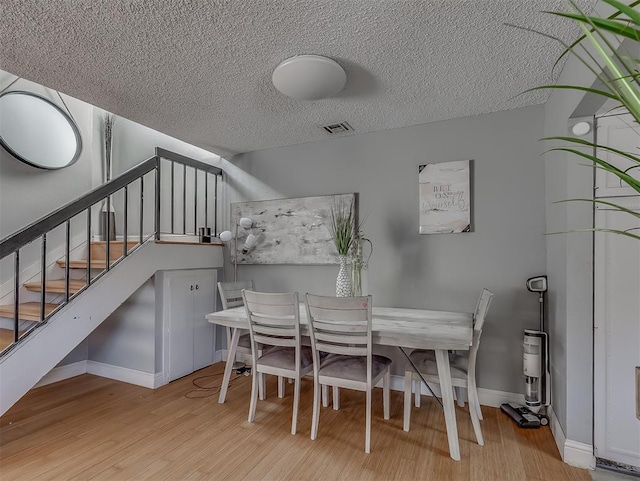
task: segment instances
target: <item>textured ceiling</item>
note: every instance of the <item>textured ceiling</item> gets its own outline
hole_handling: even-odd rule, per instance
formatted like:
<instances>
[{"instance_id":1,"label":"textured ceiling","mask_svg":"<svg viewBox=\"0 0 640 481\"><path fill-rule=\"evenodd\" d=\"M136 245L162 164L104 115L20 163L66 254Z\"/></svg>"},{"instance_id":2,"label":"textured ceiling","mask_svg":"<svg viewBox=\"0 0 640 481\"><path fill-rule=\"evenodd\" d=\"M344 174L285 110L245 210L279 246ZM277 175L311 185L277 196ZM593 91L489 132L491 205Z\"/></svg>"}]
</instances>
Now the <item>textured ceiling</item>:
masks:
<instances>
[{"instance_id":1,"label":"textured ceiling","mask_svg":"<svg viewBox=\"0 0 640 481\"><path fill-rule=\"evenodd\" d=\"M540 12L567 8L564 0L278 0L118 0L103 1L59 0L3 0L0 21L0 68L65 93L218 154L224 155L329 138L320 126L338 121L349 121L356 134L510 109L544 102L548 93L539 92L516 96L527 88L552 82L552 65L562 48L552 40L524 30L507 27L505 22L528 27L565 39L573 39L578 33L565 21ZM280 94L271 83L272 70L283 60L296 54L320 54L335 59L347 71L347 87L334 98L312 101L295 101Z\"/></svg>"}]
</instances>

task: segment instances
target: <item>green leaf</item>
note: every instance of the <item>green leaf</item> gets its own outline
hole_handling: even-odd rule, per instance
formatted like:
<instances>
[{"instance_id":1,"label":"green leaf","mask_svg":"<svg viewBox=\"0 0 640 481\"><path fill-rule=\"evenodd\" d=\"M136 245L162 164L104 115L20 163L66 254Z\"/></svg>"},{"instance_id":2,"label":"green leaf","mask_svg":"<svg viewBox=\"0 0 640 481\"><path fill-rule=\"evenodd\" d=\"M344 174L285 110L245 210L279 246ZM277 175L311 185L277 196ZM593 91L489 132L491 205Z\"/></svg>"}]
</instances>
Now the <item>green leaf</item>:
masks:
<instances>
[{"instance_id":1,"label":"green leaf","mask_svg":"<svg viewBox=\"0 0 640 481\"><path fill-rule=\"evenodd\" d=\"M574 52L574 48L578 45L586 38L583 34L581 37L580 37L570 45L565 45L565 50L559 57L554 65L554 68L562 58L570 52ZM618 10L608 17L608 19L614 19L618 17L624 13L619 7L614 7ZM631 9L636 6L640 5L640 0L636 0L627 6L620 4L624 7ZM603 0L603 1L612 5L619 2L612 1L608 0ZM570 2L576 10L581 11L574 2ZM546 13L554 15L559 12L546 11Z\"/></svg>"},{"instance_id":2,"label":"green leaf","mask_svg":"<svg viewBox=\"0 0 640 481\"><path fill-rule=\"evenodd\" d=\"M544 235L552 235L573 233L586 232L595 232L612 233L625 236L630 237L637 240L640 240L640 235L635 235L628 231L617 230L613 229L597 228L586 228L584 229L578 229L563 231L559 231L547 233Z\"/></svg>"},{"instance_id":3,"label":"green leaf","mask_svg":"<svg viewBox=\"0 0 640 481\"><path fill-rule=\"evenodd\" d=\"M636 41L640 39L640 30L634 28L630 26L628 21L621 21L604 19L596 17L586 17L580 14L566 13L559 12L554 14L558 16L568 18L593 25L599 29L608 31L631 39Z\"/></svg>"},{"instance_id":4,"label":"green leaf","mask_svg":"<svg viewBox=\"0 0 640 481\"><path fill-rule=\"evenodd\" d=\"M605 205L611 207L615 210L629 214L640 219L640 211L635 211L611 202L600 199L574 198L572 199L567 199L554 202L554 203L577 202L587 202L595 204Z\"/></svg>"},{"instance_id":5,"label":"green leaf","mask_svg":"<svg viewBox=\"0 0 640 481\"><path fill-rule=\"evenodd\" d=\"M629 153L606 145L590 142L583 139L575 138L573 137L557 136L543 138L542 140L546 141L555 140L559 140L567 142L574 143L597 149L605 150L626 158L634 162L640 163L640 158L634 155Z\"/></svg>"},{"instance_id":6,"label":"green leaf","mask_svg":"<svg viewBox=\"0 0 640 481\"><path fill-rule=\"evenodd\" d=\"M640 180L634 178L616 167L597 157L578 150L565 147L558 147L548 150L550 151L564 151L586 158L599 165L609 172L615 175L627 184L640 193Z\"/></svg>"},{"instance_id":7,"label":"green leaf","mask_svg":"<svg viewBox=\"0 0 640 481\"><path fill-rule=\"evenodd\" d=\"M638 12L632 8L640 4L640 1L635 1L629 5L624 4L616 0L602 0L606 3L612 6L619 11L614 14L615 15L608 18L614 18L622 14L627 15L631 21L637 25L640 25L640 12Z\"/></svg>"},{"instance_id":8,"label":"green leaf","mask_svg":"<svg viewBox=\"0 0 640 481\"><path fill-rule=\"evenodd\" d=\"M640 97L637 91L631 87L633 85L625 81L617 81L615 85L620 97L619 99L629 111L634 116L636 120L640 120ZM608 54L604 49L602 45L593 35L584 24L579 25L593 46L597 51L606 65L615 77L620 78L624 76L619 67ZM615 50L603 36L600 36L602 42L610 48L613 53L613 56L619 58L615 52Z\"/></svg>"},{"instance_id":9,"label":"green leaf","mask_svg":"<svg viewBox=\"0 0 640 481\"><path fill-rule=\"evenodd\" d=\"M346 255L348 254L354 239L354 234L360 227L355 225L355 209L354 202L346 202L342 199L332 205L330 215L331 217L329 225L329 229L335 244L337 251L339 255Z\"/></svg>"},{"instance_id":10,"label":"green leaf","mask_svg":"<svg viewBox=\"0 0 640 481\"><path fill-rule=\"evenodd\" d=\"M636 0L628 5L622 3L618 0L601 0L616 10L613 14L606 18L585 14L575 0L568 0L575 12L547 12L557 16L577 22L584 34L569 46L556 39L565 46L565 50L556 61L554 69L567 53L571 53L604 85L598 89L574 85L546 85L527 90L546 89L570 89L597 95L614 100L626 109L640 125L640 72L638 59L620 51L622 41L640 43L640 12L635 8L640 4L640 0ZM614 175L622 182L640 194L640 179L632 175L640 170L640 156L609 146L586 140L565 136L551 136L543 140L564 142L566 146L553 147L547 151L566 152L590 161L591 166ZM640 220L640 212L625 207L606 200L581 198L564 200L559 202L588 202L596 206L602 206ZM551 233L552 234L575 232L609 232L640 240L640 225L627 230L593 228ZM602 151L617 155L635 164L619 168L594 154ZM583 44L586 39L590 45Z\"/></svg>"},{"instance_id":11,"label":"green leaf","mask_svg":"<svg viewBox=\"0 0 640 481\"><path fill-rule=\"evenodd\" d=\"M547 85L534 87L526 90L522 93L526 93L532 91L546 89L566 89L583 91L596 94L602 96L615 100L619 100L617 96L611 93L597 89L586 87L571 85L563 85L558 84L554 85Z\"/></svg>"}]
</instances>

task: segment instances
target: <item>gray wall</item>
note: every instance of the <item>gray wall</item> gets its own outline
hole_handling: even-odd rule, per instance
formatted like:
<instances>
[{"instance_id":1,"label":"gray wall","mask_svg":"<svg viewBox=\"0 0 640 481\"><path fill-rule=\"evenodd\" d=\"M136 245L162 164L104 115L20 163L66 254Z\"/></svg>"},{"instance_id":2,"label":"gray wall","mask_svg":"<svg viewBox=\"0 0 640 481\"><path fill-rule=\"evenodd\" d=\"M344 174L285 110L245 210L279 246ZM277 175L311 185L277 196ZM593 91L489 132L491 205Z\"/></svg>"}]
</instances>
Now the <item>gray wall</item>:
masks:
<instances>
[{"instance_id":1,"label":"gray wall","mask_svg":"<svg viewBox=\"0 0 640 481\"><path fill-rule=\"evenodd\" d=\"M121 117L116 117L113 129L112 177L115 177L141 162L154 156L156 146L203 162L212 165L220 166L222 161L218 155L212 153ZM161 231L170 232L171 220L169 187L171 179L169 167L169 163L165 161L162 165L162 192L168 195L163 196L162 207ZM152 212L155 199L154 173L150 173L145 176L144 193L145 214L144 225L144 234L150 234L154 228L154 217L145 213ZM128 233L135 236L139 230L139 182L135 182L129 186ZM182 233L182 167L176 164L175 173L175 221L176 233ZM104 156L102 144L104 137L103 129L105 112L96 108L94 114L94 133L98 147L97 157L101 160ZM189 168L187 172L187 233L197 232L193 224L193 191L191 187L193 180L193 169ZM118 236L123 232L123 193L118 193L112 198L116 216L116 228ZM199 174L199 196L204 196L204 175ZM212 226L214 217L212 208L208 213L208 225ZM214 176L208 176L210 195L213 191ZM204 226L204 212L199 212L198 226ZM98 170L98 184L102 181L103 170L102 165Z\"/></svg>"},{"instance_id":2,"label":"gray wall","mask_svg":"<svg viewBox=\"0 0 640 481\"><path fill-rule=\"evenodd\" d=\"M540 139L543 134L543 107L532 107L498 113L249 153L232 158L235 168L229 172L230 198L252 200L358 192L360 196L360 214L367 218L362 229L375 245L369 273L369 286L376 305L399 306L472 311L483 286L495 292L479 355L478 383L480 387L511 392L522 392L522 329L536 327L538 323L538 297L525 289L525 279L545 271L544 165L540 157ZM418 164L474 158L474 231L468 234L418 235ZM242 266L237 270L240 279L254 278L257 289L271 291L296 291L329 294L335 293L336 266ZM403 365L396 365L394 372L401 372ZM242 184L243 190L233 188Z\"/></svg>"},{"instance_id":3,"label":"gray wall","mask_svg":"<svg viewBox=\"0 0 640 481\"><path fill-rule=\"evenodd\" d=\"M145 283L121 306L115 311L95 330L88 336L88 359L103 363L127 368L148 373L155 373L156 359L156 334L161 337L161 329L156 329L155 302L155 275Z\"/></svg>"},{"instance_id":4,"label":"gray wall","mask_svg":"<svg viewBox=\"0 0 640 481\"><path fill-rule=\"evenodd\" d=\"M92 158L93 128L92 106L65 95L64 99L79 128L83 144L83 149L77 162L66 168L58 170L43 170L24 164L0 147L0 238L7 236L28 225L57 208L61 207L91 189L94 164ZM9 90L22 90L36 93L51 101L65 110L56 92L21 78ZM31 264L40 262L40 243L37 242L21 250L21 265L24 269ZM13 277L13 259L11 255L0 263L0 285ZM48 251L52 250L63 242L64 236L63 229L57 229L48 238ZM15 76L0 70L0 88L4 87L14 80ZM72 236L82 230L87 223L83 220L79 224L74 222L72 226Z\"/></svg>"},{"instance_id":5,"label":"gray wall","mask_svg":"<svg viewBox=\"0 0 640 481\"><path fill-rule=\"evenodd\" d=\"M114 144L113 149L113 175L116 176L137 164L155 155L155 147L160 147L212 165L219 165L220 159L218 155L212 153L137 123L117 116L113 131ZM98 129L102 128L102 121L104 113L96 108L97 118L95 122ZM102 131L98 130L97 135L102 137Z\"/></svg>"},{"instance_id":6,"label":"gray wall","mask_svg":"<svg viewBox=\"0 0 640 481\"><path fill-rule=\"evenodd\" d=\"M567 439L592 444L593 402L593 351L592 347L593 337L593 248L592 235L586 233L547 236L547 270L549 277L549 323L552 369L552 405ZM548 152L545 157L547 231L554 232L591 227L593 223L593 209L589 203L553 203L566 198L593 198L593 169L584 165L585 161L569 154L558 152ZM545 106L545 136L570 135L570 126L576 122L568 120L584 99L582 92L564 91L554 92ZM583 67L570 59L557 83L590 86L594 76ZM594 114L598 104L590 104Z\"/></svg>"},{"instance_id":7,"label":"gray wall","mask_svg":"<svg viewBox=\"0 0 640 481\"><path fill-rule=\"evenodd\" d=\"M91 189L93 127L93 106L64 95L65 103L71 112L81 133L83 148L78 161L69 167L58 170L43 170L24 164L0 147L0 206L2 214L0 218L0 239L26 226L55 209L64 205L85 192ZM66 111L56 92L21 78L7 91L22 90L36 93L51 101ZM7 85L16 77L0 70L0 87Z\"/></svg>"}]
</instances>

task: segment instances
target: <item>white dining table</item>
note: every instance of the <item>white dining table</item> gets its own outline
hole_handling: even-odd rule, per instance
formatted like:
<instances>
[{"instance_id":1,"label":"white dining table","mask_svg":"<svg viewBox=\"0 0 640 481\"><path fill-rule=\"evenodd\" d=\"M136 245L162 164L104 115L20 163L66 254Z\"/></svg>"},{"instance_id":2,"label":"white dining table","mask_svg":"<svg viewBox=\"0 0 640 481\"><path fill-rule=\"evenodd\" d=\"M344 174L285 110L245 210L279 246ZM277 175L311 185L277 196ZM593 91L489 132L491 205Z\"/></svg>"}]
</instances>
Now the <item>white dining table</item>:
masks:
<instances>
[{"instance_id":1,"label":"white dining table","mask_svg":"<svg viewBox=\"0 0 640 481\"><path fill-rule=\"evenodd\" d=\"M473 334L473 314L464 312L440 311L407 308L379 307L373 306L372 311L372 344L413 349L431 349L435 351L451 459L460 460L460 453L448 351L453 350L470 350ZM218 402L224 404L241 331L249 328L245 307L243 306L207 314L206 318L210 323L232 328L231 344L228 348L228 354ZM301 333L308 336L306 307L301 302L300 311Z\"/></svg>"}]
</instances>

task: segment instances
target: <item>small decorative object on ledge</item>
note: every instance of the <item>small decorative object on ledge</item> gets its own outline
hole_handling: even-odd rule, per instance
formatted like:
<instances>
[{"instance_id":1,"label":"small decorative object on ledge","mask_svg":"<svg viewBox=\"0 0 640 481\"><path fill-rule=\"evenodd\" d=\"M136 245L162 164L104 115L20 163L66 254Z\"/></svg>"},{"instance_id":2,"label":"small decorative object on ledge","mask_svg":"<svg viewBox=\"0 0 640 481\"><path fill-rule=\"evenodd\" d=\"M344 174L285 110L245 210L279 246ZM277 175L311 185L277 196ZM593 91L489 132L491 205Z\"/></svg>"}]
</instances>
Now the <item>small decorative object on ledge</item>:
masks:
<instances>
[{"instance_id":1,"label":"small decorative object on ledge","mask_svg":"<svg viewBox=\"0 0 640 481\"><path fill-rule=\"evenodd\" d=\"M202 243L211 243L212 239L211 234L211 228L209 227L200 227L199 230L199 242Z\"/></svg>"}]
</instances>

